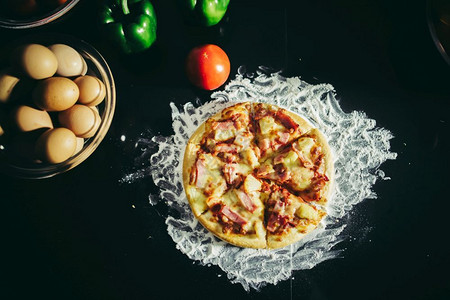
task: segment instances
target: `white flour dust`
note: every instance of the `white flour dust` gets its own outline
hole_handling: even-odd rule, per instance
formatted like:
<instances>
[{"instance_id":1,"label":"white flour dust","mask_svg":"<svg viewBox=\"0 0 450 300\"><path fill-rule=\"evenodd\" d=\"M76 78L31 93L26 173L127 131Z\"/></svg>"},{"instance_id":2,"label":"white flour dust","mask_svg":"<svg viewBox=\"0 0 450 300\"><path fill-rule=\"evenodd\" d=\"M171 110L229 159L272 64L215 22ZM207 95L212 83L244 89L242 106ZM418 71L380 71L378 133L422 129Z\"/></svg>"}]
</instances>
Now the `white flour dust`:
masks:
<instances>
[{"instance_id":1,"label":"white flour dust","mask_svg":"<svg viewBox=\"0 0 450 300\"><path fill-rule=\"evenodd\" d=\"M198 107L189 102L179 109L171 102L174 135L167 137L157 136L152 138L152 143L157 145L157 152L150 156L150 168L125 176L124 180L129 182L136 178L140 178L151 175L160 192L159 197L150 196L150 203L155 204L158 199L163 199L172 210L166 220L168 232L176 244L177 248L191 259L206 265L218 265L233 283L240 283L245 290L258 289L267 284L274 284L291 277L295 270L309 269L326 260L337 257L340 251L332 248L344 239L340 235L345 226L338 221L351 210L353 206L367 198L377 198L372 188L377 179L385 179L384 173L378 169L385 160L396 158L396 154L390 151L390 141L393 137L389 131L382 128L377 128L375 120L370 119L362 112L344 113L335 98L333 86L327 84L311 85L295 77L286 78L277 73L268 75L259 72L252 79L240 74L226 86L224 90L213 93L212 101ZM335 183L333 196L327 208L328 215L316 230L296 244L277 250L264 250L246 249L232 246L216 238L199 223L193 215L182 187L182 164L185 146L190 136L201 123L220 110L237 102L256 101L278 105L301 115L324 133L333 151L335 168Z\"/></svg>"}]
</instances>

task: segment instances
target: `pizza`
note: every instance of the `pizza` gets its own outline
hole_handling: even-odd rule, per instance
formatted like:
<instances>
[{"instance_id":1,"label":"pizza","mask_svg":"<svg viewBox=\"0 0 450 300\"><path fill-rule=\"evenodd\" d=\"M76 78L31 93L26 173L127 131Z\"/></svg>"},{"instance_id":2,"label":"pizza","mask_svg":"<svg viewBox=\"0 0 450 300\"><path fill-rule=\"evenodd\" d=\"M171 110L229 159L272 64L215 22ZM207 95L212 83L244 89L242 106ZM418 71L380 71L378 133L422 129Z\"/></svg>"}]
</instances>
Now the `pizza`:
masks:
<instances>
[{"instance_id":1,"label":"pizza","mask_svg":"<svg viewBox=\"0 0 450 300\"><path fill-rule=\"evenodd\" d=\"M332 157L328 143L320 131L298 115L279 107L270 104L246 102L227 107L200 125L188 141L185 151L183 165L183 183L187 198L193 213L200 223L220 239L237 246L249 248L280 248L294 243L316 228L326 214L325 207L330 197L334 174Z\"/></svg>"}]
</instances>

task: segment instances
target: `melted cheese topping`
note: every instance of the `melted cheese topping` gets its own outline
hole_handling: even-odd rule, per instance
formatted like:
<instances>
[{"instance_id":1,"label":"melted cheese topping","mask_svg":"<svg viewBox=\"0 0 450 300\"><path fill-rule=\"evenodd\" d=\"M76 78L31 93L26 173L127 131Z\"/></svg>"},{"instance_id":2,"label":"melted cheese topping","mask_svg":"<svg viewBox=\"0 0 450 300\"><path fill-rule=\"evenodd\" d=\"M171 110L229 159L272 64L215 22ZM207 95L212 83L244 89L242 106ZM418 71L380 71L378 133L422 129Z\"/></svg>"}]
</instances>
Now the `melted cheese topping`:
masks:
<instances>
[{"instance_id":1,"label":"melted cheese topping","mask_svg":"<svg viewBox=\"0 0 450 300\"><path fill-rule=\"evenodd\" d=\"M246 176L254 170L247 164L243 163L239 163L238 165L237 172L239 174L245 175Z\"/></svg>"},{"instance_id":2,"label":"melted cheese topping","mask_svg":"<svg viewBox=\"0 0 450 300\"><path fill-rule=\"evenodd\" d=\"M199 158L203 157L205 161L206 169L207 171L205 176L207 176L207 182L213 184L220 184L223 178L222 179L222 174L221 170L224 164L219 158L210 154L200 154Z\"/></svg>"},{"instance_id":3,"label":"melted cheese topping","mask_svg":"<svg viewBox=\"0 0 450 300\"><path fill-rule=\"evenodd\" d=\"M255 152L252 148L245 148L241 153L242 158L246 161L244 162L251 166L251 168L255 168L259 166L259 161L257 156Z\"/></svg>"},{"instance_id":4,"label":"melted cheese topping","mask_svg":"<svg viewBox=\"0 0 450 300\"><path fill-rule=\"evenodd\" d=\"M268 135L272 133L276 134L276 132L285 130L285 127L277 123L273 117L271 116L265 116L259 120L259 125L261 134L264 135Z\"/></svg>"},{"instance_id":5,"label":"melted cheese topping","mask_svg":"<svg viewBox=\"0 0 450 300\"><path fill-rule=\"evenodd\" d=\"M300 203L300 205L298 209L297 209L295 213L299 218L312 220L316 221L320 220L320 216L318 212L315 208L310 205L306 203Z\"/></svg>"},{"instance_id":6,"label":"melted cheese topping","mask_svg":"<svg viewBox=\"0 0 450 300\"><path fill-rule=\"evenodd\" d=\"M237 131L234 127L234 129L221 130L219 129L215 130L214 136L214 140L219 141L225 141L230 139L236 136Z\"/></svg>"},{"instance_id":7,"label":"melted cheese topping","mask_svg":"<svg viewBox=\"0 0 450 300\"><path fill-rule=\"evenodd\" d=\"M256 223L261 223L263 214L264 206L259 198L259 194L254 195L254 197L251 197L257 208L252 212L249 211L243 207L234 190L235 189L231 189L221 197L222 203L224 204L243 217L248 222L242 226L246 231L251 232L255 231L254 228Z\"/></svg>"},{"instance_id":8,"label":"melted cheese topping","mask_svg":"<svg viewBox=\"0 0 450 300\"><path fill-rule=\"evenodd\" d=\"M295 142L292 145L299 154L302 155L302 159L306 160L309 164L314 165L315 156L314 158L313 155L313 151L316 147L316 144L313 138L307 137L301 137Z\"/></svg>"},{"instance_id":9,"label":"melted cheese topping","mask_svg":"<svg viewBox=\"0 0 450 300\"><path fill-rule=\"evenodd\" d=\"M251 193L253 192L260 191L262 186L261 181L256 178L252 175L249 175L245 178L244 183L244 189L246 192L247 193Z\"/></svg>"},{"instance_id":10,"label":"melted cheese topping","mask_svg":"<svg viewBox=\"0 0 450 300\"><path fill-rule=\"evenodd\" d=\"M283 157L283 165L288 169L292 169L299 166L298 156L297 153L291 150L291 151L288 152L286 156Z\"/></svg>"},{"instance_id":11,"label":"melted cheese topping","mask_svg":"<svg viewBox=\"0 0 450 300\"><path fill-rule=\"evenodd\" d=\"M295 180L291 180L291 185L295 190L302 191L308 188L311 184L312 180L314 176L314 172L310 169L302 167L296 167L291 169L290 168L291 176L291 177L295 178Z\"/></svg>"},{"instance_id":12,"label":"melted cheese topping","mask_svg":"<svg viewBox=\"0 0 450 300\"><path fill-rule=\"evenodd\" d=\"M207 205L206 201L207 197L203 194L203 190L195 187L191 185L190 185L188 186L187 186L185 191L189 199L194 200L191 203L192 209L195 215L199 215L205 211L206 209L207 211Z\"/></svg>"}]
</instances>

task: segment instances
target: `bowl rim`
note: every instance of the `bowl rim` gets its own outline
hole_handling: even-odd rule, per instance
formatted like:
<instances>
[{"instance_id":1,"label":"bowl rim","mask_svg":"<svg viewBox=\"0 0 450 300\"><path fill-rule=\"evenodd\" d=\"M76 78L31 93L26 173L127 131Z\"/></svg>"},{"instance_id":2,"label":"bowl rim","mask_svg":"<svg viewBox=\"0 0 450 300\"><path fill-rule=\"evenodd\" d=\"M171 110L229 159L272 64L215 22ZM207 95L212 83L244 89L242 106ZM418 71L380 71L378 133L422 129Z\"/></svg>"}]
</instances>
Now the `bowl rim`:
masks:
<instances>
[{"instance_id":1,"label":"bowl rim","mask_svg":"<svg viewBox=\"0 0 450 300\"><path fill-rule=\"evenodd\" d=\"M2 173L16 177L30 179L38 179L47 178L69 171L83 162L96 150L105 137L111 125L115 110L116 104L116 89L113 75L109 66L104 58L93 46L81 39L68 35L56 33L55 34L45 33L46 34L35 35L22 38L14 43L18 45L23 44L28 39L39 44L39 40L42 44L59 43L66 44L75 49L86 59L95 66L95 70L105 85L106 89L106 93L101 116L101 121L99 128L94 136L86 140L82 150L65 161L57 164L36 164L31 167L8 163L8 162L0 158L0 170ZM51 39L50 43L44 41Z\"/></svg>"},{"instance_id":2,"label":"bowl rim","mask_svg":"<svg viewBox=\"0 0 450 300\"><path fill-rule=\"evenodd\" d=\"M33 17L26 19L16 19L0 17L0 27L11 29L25 29L37 27L42 26L51 22L61 17L71 10L80 0L68 0L68 1L54 9L42 15Z\"/></svg>"},{"instance_id":3,"label":"bowl rim","mask_svg":"<svg viewBox=\"0 0 450 300\"><path fill-rule=\"evenodd\" d=\"M450 53L447 53L447 51L442 43L438 37L437 31L436 30L435 9L436 1L434 0L429 0L427 1L426 12L426 16L428 28L434 44L441 56L450 67Z\"/></svg>"}]
</instances>

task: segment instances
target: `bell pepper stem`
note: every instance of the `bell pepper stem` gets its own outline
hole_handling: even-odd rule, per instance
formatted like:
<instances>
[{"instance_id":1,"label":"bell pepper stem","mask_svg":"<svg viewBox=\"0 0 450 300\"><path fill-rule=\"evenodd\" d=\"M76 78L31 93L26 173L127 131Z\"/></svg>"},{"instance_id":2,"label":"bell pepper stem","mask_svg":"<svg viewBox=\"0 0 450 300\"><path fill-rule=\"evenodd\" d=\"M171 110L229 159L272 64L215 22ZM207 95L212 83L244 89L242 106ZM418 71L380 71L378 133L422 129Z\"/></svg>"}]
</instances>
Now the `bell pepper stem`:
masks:
<instances>
[{"instance_id":1,"label":"bell pepper stem","mask_svg":"<svg viewBox=\"0 0 450 300\"><path fill-rule=\"evenodd\" d=\"M126 0L122 0L121 2L122 10L124 15L128 15L130 12L128 5L128 1Z\"/></svg>"}]
</instances>

